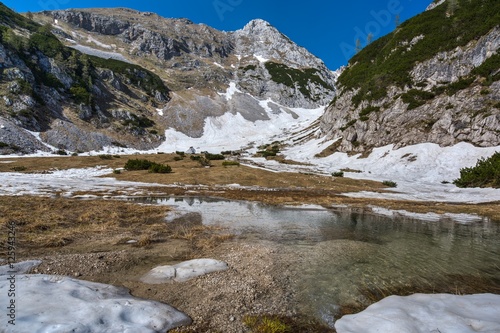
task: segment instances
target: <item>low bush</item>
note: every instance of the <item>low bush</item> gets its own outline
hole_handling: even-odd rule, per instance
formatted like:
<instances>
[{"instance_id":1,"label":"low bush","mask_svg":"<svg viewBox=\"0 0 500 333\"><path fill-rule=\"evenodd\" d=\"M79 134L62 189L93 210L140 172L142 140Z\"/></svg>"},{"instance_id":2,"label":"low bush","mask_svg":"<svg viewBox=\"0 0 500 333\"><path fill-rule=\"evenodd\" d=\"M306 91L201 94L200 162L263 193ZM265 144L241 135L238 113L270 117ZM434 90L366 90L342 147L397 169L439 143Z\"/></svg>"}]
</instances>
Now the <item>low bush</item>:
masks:
<instances>
[{"instance_id":1,"label":"low bush","mask_svg":"<svg viewBox=\"0 0 500 333\"><path fill-rule=\"evenodd\" d=\"M500 152L495 152L492 156L486 159L484 158L478 160L475 167L465 168L460 169L460 177L452 182L459 187L489 187L500 188Z\"/></svg>"},{"instance_id":2,"label":"low bush","mask_svg":"<svg viewBox=\"0 0 500 333\"><path fill-rule=\"evenodd\" d=\"M224 160L225 158L225 156L221 154L217 154L205 153L205 158L209 160Z\"/></svg>"},{"instance_id":3,"label":"low bush","mask_svg":"<svg viewBox=\"0 0 500 333\"><path fill-rule=\"evenodd\" d=\"M171 167L169 165L165 165L154 162L144 159L132 159L127 161L124 167L124 169L128 171L147 170L151 173L171 173L172 171Z\"/></svg>"},{"instance_id":4,"label":"low bush","mask_svg":"<svg viewBox=\"0 0 500 333\"><path fill-rule=\"evenodd\" d=\"M211 164L210 160L205 157L201 156L199 157L201 158L197 159L197 160L201 166L206 167L210 167L211 165Z\"/></svg>"},{"instance_id":5,"label":"low bush","mask_svg":"<svg viewBox=\"0 0 500 333\"><path fill-rule=\"evenodd\" d=\"M126 162L126 163L124 167L126 171L143 170L148 170L151 166L154 163L150 161L145 159L131 159Z\"/></svg>"},{"instance_id":6,"label":"low bush","mask_svg":"<svg viewBox=\"0 0 500 333\"><path fill-rule=\"evenodd\" d=\"M101 159L110 160L114 157L112 155L106 154L101 154L97 156Z\"/></svg>"},{"instance_id":7,"label":"low bush","mask_svg":"<svg viewBox=\"0 0 500 333\"><path fill-rule=\"evenodd\" d=\"M395 187L393 188L397 187L397 183L393 181L383 181L383 183L382 181L383 185L390 187Z\"/></svg>"},{"instance_id":8,"label":"low bush","mask_svg":"<svg viewBox=\"0 0 500 333\"><path fill-rule=\"evenodd\" d=\"M344 172L342 171L336 171L338 172L333 172L332 175L334 177L344 177Z\"/></svg>"},{"instance_id":9,"label":"low bush","mask_svg":"<svg viewBox=\"0 0 500 333\"><path fill-rule=\"evenodd\" d=\"M172 172L172 168L168 165L153 163L149 169L148 170L149 173L170 173Z\"/></svg>"},{"instance_id":10,"label":"low bush","mask_svg":"<svg viewBox=\"0 0 500 333\"><path fill-rule=\"evenodd\" d=\"M63 156L68 155L66 151L62 149L60 149L54 152L54 154L55 154Z\"/></svg>"}]
</instances>

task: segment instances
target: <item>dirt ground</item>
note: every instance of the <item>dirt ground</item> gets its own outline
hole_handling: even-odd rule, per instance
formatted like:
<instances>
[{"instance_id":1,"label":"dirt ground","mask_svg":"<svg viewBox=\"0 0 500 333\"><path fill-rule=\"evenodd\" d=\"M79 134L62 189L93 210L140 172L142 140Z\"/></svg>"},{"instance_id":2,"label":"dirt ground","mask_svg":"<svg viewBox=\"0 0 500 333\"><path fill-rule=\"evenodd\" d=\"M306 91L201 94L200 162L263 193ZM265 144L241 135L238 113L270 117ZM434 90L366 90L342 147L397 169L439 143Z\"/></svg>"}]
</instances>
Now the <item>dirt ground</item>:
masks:
<instances>
[{"instance_id":1,"label":"dirt ground","mask_svg":"<svg viewBox=\"0 0 500 333\"><path fill-rule=\"evenodd\" d=\"M170 208L113 200L82 200L62 197L50 198L22 196L18 197L0 197L0 226L6 227L8 222L15 221L18 235L18 260L31 259L42 259L43 263L33 272L71 276L81 279L124 286L130 289L133 295L167 303L188 314L193 320L193 324L175 332L260 332L251 325L258 318L269 316L286 324L290 332L335 332L299 311L296 291L290 287L295 275L289 268L294 256L283 256L284 250L280 244L260 240L237 237L222 229L204 226L196 218L165 224L164 218ZM477 204L456 204L347 198L342 193L360 191L384 191L385 187L379 182L297 173L278 173L242 166L224 167L221 161L212 161L212 168L204 168L189 159L175 160L175 154L161 155L115 157L108 159L97 157L20 158L0 165L0 173L20 167L25 172L48 172L52 169L78 168L105 165L115 169L122 168L128 158L144 158L171 165L174 171L170 174L151 174L146 171L124 171L110 175L118 179L163 184L178 185L174 187L151 186L150 191L163 196L201 195L262 202L274 205L318 204L326 207L342 204L358 207L374 205L392 209L403 209L414 212L459 213L474 213L500 222L499 203ZM172 264L192 258L213 258L227 262L230 269L185 282L157 285L146 285L138 278L155 266ZM237 183L247 188L226 186Z\"/></svg>"}]
</instances>

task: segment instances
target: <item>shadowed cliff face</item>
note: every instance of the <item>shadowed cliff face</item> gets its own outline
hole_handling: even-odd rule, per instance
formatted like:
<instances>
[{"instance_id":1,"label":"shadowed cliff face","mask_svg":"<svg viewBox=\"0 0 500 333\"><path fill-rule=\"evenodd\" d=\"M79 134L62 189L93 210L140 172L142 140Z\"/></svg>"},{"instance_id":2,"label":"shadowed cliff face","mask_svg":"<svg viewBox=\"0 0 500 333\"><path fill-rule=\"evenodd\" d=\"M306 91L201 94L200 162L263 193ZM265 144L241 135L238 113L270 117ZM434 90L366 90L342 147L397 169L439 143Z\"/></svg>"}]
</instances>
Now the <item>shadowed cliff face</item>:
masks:
<instances>
[{"instance_id":1,"label":"shadowed cliff face","mask_svg":"<svg viewBox=\"0 0 500 333\"><path fill-rule=\"evenodd\" d=\"M500 31L498 23L499 2L482 0L475 3L458 0L458 7L451 11L449 2L442 3L404 23L393 32L369 45L352 59L338 81L339 94L326 110L321 122L322 133L329 138L341 138L337 148L344 152L355 151L360 152L393 143L397 147L426 142L437 143L441 145L451 145L464 141L483 147L500 145L500 111L500 63L498 51L500 44Z\"/></svg>"}]
</instances>

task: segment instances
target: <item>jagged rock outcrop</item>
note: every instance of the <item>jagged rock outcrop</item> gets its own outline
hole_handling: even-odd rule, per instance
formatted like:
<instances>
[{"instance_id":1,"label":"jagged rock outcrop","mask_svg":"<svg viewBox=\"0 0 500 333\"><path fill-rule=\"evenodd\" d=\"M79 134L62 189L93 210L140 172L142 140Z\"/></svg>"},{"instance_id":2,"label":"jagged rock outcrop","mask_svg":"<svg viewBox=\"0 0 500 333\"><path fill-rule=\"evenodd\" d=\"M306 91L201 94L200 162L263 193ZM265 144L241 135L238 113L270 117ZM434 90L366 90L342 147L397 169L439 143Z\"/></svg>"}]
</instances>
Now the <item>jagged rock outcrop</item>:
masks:
<instances>
[{"instance_id":1,"label":"jagged rock outcrop","mask_svg":"<svg viewBox=\"0 0 500 333\"><path fill-rule=\"evenodd\" d=\"M2 71L0 78L0 90L4 92L0 116L19 127L42 133L39 138L54 147L74 151L98 150L110 145L147 149L157 147L164 138L163 134L166 129L172 128L192 137L202 137L206 118L222 116L226 113L239 114L248 121L269 120L268 113L292 113L289 107L316 108L329 102L336 95L334 86L336 75L327 68L322 61L294 43L264 20L253 20L242 29L234 32L219 31L203 24L196 24L186 19L165 19L153 13L145 13L123 8L47 11L33 14L34 22L6 9L7 15L0 24L5 29L0 45L0 56Z\"/></svg>"},{"instance_id":2,"label":"jagged rock outcrop","mask_svg":"<svg viewBox=\"0 0 500 333\"><path fill-rule=\"evenodd\" d=\"M486 14L491 1L485 0L479 7L482 14L475 14L476 24L469 15L474 5L464 2L458 4L459 8L451 16L446 2L440 2L418 17L411 19L395 32L368 46L355 57L339 79L339 94L326 110L320 125L322 135L331 139L340 138L337 150L348 152L361 152L393 143L396 148L419 143L430 142L448 146L464 141L483 147L500 145L500 53L500 26ZM455 24L454 41L447 47L436 34L442 34L447 24ZM418 25L424 21L436 31L420 31ZM472 36L468 31L479 28L470 25L481 25L482 34ZM438 51L432 52L429 45L439 45ZM366 81L360 83L356 78L363 74ZM493 6L498 7L498 3L491 2ZM435 28L442 25L441 30ZM398 71L390 70L398 67Z\"/></svg>"},{"instance_id":3,"label":"jagged rock outcrop","mask_svg":"<svg viewBox=\"0 0 500 333\"><path fill-rule=\"evenodd\" d=\"M89 40L96 41L85 46L104 50L99 39L105 37L108 42L111 36L114 43L104 46L109 50L120 53L130 61L140 62L160 75L177 96L162 109L166 119L157 118L158 122L193 137L202 136L204 119L219 116L227 112L240 113L249 121L263 112L261 101L269 99L285 107L281 112L287 112L286 107L316 108L327 104L335 95L334 83L336 75L326 67L322 61L294 43L267 22L259 19L253 20L240 30L233 32L222 32L202 24L195 24L185 19L166 19L152 13L143 13L125 9L113 9L112 13L105 9L42 12L43 17L57 20L57 28L62 31L61 36L70 34L73 28L73 47L80 47ZM229 100L222 96L231 83L239 91ZM163 70L157 69L160 64Z\"/></svg>"}]
</instances>

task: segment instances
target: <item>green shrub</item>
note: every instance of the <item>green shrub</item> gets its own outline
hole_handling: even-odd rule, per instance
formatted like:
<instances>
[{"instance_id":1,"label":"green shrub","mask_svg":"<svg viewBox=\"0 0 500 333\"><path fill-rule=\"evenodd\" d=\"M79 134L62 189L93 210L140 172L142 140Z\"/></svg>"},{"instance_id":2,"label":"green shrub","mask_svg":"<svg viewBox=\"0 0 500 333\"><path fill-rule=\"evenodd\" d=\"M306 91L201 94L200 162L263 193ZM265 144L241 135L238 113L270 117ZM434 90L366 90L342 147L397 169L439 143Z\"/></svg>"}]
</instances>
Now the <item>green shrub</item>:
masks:
<instances>
[{"instance_id":1,"label":"green shrub","mask_svg":"<svg viewBox=\"0 0 500 333\"><path fill-rule=\"evenodd\" d=\"M389 187L393 187L393 188L397 187L397 183L393 181L383 181L382 184Z\"/></svg>"},{"instance_id":2,"label":"green shrub","mask_svg":"<svg viewBox=\"0 0 500 333\"><path fill-rule=\"evenodd\" d=\"M121 174L121 170L119 169L114 169L113 172L115 174Z\"/></svg>"},{"instance_id":3,"label":"green shrub","mask_svg":"<svg viewBox=\"0 0 500 333\"><path fill-rule=\"evenodd\" d=\"M205 153L205 158L209 160L224 160L225 158L225 156L221 154L217 154Z\"/></svg>"},{"instance_id":4,"label":"green shrub","mask_svg":"<svg viewBox=\"0 0 500 333\"><path fill-rule=\"evenodd\" d=\"M28 169L24 166L14 166L16 167L12 167L11 170L17 172L27 171L26 170Z\"/></svg>"},{"instance_id":5,"label":"green shrub","mask_svg":"<svg viewBox=\"0 0 500 333\"><path fill-rule=\"evenodd\" d=\"M185 152L181 151L176 151L175 153L180 156L183 157L185 156Z\"/></svg>"},{"instance_id":6,"label":"green shrub","mask_svg":"<svg viewBox=\"0 0 500 333\"><path fill-rule=\"evenodd\" d=\"M408 110L411 110L416 108L426 103L426 101L430 100L436 96L435 93L424 91L419 90L415 89L410 90L404 94L402 94L402 98L403 102L409 104L408 106Z\"/></svg>"},{"instance_id":7,"label":"green shrub","mask_svg":"<svg viewBox=\"0 0 500 333\"><path fill-rule=\"evenodd\" d=\"M147 170L152 166L154 162L144 159L131 159L126 162L124 169L128 171L143 170Z\"/></svg>"},{"instance_id":8,"label":"green shrub","mask_svg":"<svg viewBox=\"0 0 500 333\"><path fill-rule=\"evenodd\" d=\"M111 160L113 157L112 155L106 154L102 154L98 155L99 158L107 160Z\"/></svg>"},{"instance_id":9,"label":"green shrub","mask_svg":"<svg viewBox=\"0 0 500 333\"><path fill-rule=\"evenodd\" d=\"M91 95L87 90L85 87L77 85L78 86L73 86L70 88L70 92L72 96L76 103L89 105L91 100Z\"/></svg>"},{"instance_id":10,"label":"green shrub","mask_svg":"<svg viewBox=\"0 0 500 333\"><path fill-rule=\"evenodd\" d=\"M201 156L199 156L199 158L197 160L201 166L206 167L210 167L211 165L211 164L210 160L205 157Z\"/></svg>"},{"instance_id":11,"label":"green shrub","mask_svg":"<svg viewBox=\"0 0 500 333\"><path fill-rule=\"evenodd\" d=\"M174 156L174 161L179 161L183 160L183 157L181 156Z\"/></svg>"},{"instance_id":12,"label":"green shrub","mask_svg":"<svg viewBox=\"0 0 500 333\"><path fill-rule=\"evenodd\" d=\"M258 151L257 153L263 156L264 157L273 157L277 155L277 152L273 151L265 150L263 151Z\"/></svg>"},{"instance_id":13,"label":"green shrub","mask_svg":"<svg viewBox=\"0 0 500 333\"><path fill-rule=\"evenodd\" d=\"M452 182L459 187L489 187L500 188L500 152L495 152L492 156L486 159L482 158L476 162L476 166L468 168L464 168L460 170L460 177Z\"/></svg>"},{"instance_id":14,"label":"green shrub","mask_svg":"<svg viewBox=\"0 0 500 333\"><path fill-rule=\"evenodd\" d=\"M172 168L168 165L153 163L148 170L149 173L170 173L172 172Z\"/></svg>"},{"instance_id":15,"label":"green shrub","mask_svg":"<svg viewBox=\"0 0 500 333\"><path fill-rule=\"evenodd\" d=\"M124 169L128 171L147 170L151 173L168 173L172 172L172 170L170 166L161 164L144 159L132 159L127 161L124 167Z\"/></svg>"},{"instance_id":16,"label":"green shrub","mask_svg":"<svg viewBox=\"0 0 500 333\"><path fill-rule=\"evenodd\" d=\"M361 121L365 121L369 119L368 117L370 113L380 111L380 107L370 106L367 107L361 110L360 114L359 112L360 119Z\"/></svg>"},{"instance_id":17,"label":"green shrub","mask_svg":"<svg viewBox=\"0 0 500 333\"><path fill-rule=\"evenodd\" d=\"M60 149L55 152L53 153L55 154L63 156L68 155L66 151L62 149Z\"/></svg>"},{"instance_id":18,"label":"green shrub","mask_svg":"<svg viewBox=\"0 0 500 333\"><path fill-rule=\"evenodd\" d=\"M354 120L349 121L346 125L340 128L340 131L344 131L353 125L357 122L357 119L352 119Z\"/></svg>"},{"instance_id":19,"label":"green shrub","mask_svg":"<svg viewBox=\"0 0 500 333\"><path fill-rule=\"evenodd\" d=\"M342 171L336 171L338 172L333 172L332 175L334 177L344 177L344 172Z\"/></svg>"}]
</instances>

